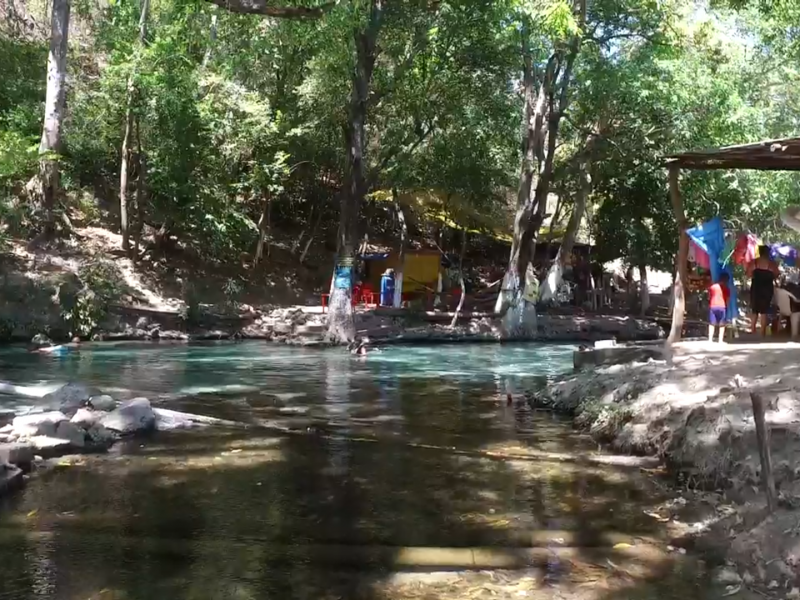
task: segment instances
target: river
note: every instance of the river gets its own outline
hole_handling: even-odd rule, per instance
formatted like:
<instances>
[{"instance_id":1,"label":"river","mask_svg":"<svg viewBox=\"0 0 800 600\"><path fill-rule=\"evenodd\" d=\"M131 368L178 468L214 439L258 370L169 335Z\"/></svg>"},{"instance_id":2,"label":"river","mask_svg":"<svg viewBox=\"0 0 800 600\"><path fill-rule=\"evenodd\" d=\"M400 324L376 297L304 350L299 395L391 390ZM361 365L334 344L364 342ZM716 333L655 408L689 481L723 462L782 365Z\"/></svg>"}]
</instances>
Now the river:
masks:
<instances>
[{"instance_id":1,"label":"river","mask_svg":"<svg viewBox=\"0 0 800 600\"><path fill-rule=\"evenodd\" d=\"M146 396L155 404L238 421L250 427L169 433L117 444L108 455L73 458L34 474L26 489L0 506L0 598L18 600L205 599L550 597L612 599L648 597L650 593L602 540L644 537L665 541L663 525L644 512L665 498L665 489L639 470L597 465L574 460L597 452L597 445L562 418L521 405L508 407L505 397L571 368L571 345L468 345L393 347L360 360L340 350L308 350L250 342L196 345L91 344L64 358L41 357L13 348L0 350L1 378L27 390L27 396L0 396L0 408L36 406L35 396L71 380L94 385L119 398ZM513 549L533 545L553 554L534 569L429 575L419 573L456 568L465 548L495 549L510 561ZM671 581L666 597L698 597L696 570L636 562L648 577ZM576 549L572 560L564 560L563 546Z\"/></svg>"}]
</instances>

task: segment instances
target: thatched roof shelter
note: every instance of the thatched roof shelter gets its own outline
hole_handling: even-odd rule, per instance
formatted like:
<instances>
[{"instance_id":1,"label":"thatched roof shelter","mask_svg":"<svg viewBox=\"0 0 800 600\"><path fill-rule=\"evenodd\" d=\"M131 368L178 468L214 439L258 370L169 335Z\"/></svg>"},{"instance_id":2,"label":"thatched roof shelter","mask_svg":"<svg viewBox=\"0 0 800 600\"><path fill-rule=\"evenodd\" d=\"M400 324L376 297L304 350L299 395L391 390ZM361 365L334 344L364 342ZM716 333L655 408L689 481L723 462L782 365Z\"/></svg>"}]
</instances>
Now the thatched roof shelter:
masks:
<instances>
[{"instance_id":1,"label":"thatched roof shelter","mask_svg":"<svg viewBox=\"0 0 800 600\"><path fill-rule=\"evenodd\" d=\"M676 259L675 300L671 330L667 342L669 344L680 339L684 319L685 307L684 289L687 278L686 264L688 259L689 241L686 232L689 226L683 207L679 186L679 169L700 170L739 169L753 170L800 171L800 137L794 137L719 148L700 151L694 151L666 156L665 163L669 170L669 186L674 215L679 229L679 250Z\"/></svg>"},{"instance_id":2,"label":"thatched roof shelter","mask_svg":"<svg viewBox=\"0 0 800 600\"><path fill-rule=\"evenodd\" d=\"M749 144L730 146L714 149L686 152L665 157L667 166L697 170L730 169L775 170L800 170L800 138L787 138L775 140L767 140Z\"/></svg>"}]
</instances>

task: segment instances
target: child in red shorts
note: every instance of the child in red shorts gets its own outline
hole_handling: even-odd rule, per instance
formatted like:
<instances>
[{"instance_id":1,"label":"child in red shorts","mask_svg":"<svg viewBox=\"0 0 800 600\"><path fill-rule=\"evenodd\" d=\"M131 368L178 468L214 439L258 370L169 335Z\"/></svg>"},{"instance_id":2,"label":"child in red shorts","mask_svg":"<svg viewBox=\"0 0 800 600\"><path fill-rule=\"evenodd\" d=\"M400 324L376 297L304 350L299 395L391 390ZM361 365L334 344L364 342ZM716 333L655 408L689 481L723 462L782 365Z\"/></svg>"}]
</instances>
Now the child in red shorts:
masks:
<instances>
[{"instance_id":1,"label":"child in red shorts","mask_svg":"<svg viewBox=\"0 0 800 600\"><path fill-rule=\"evenodd\" d=\"M713 342L715 330L717 327L719 331L718 342L723 343L726 324L726 316L730 295L730 291L728 286L730 278L728 272L722 272L718 282L713 284L709 288L709 327L708 332L709 338L709 342Z\"/></svg>"}]
</instances>

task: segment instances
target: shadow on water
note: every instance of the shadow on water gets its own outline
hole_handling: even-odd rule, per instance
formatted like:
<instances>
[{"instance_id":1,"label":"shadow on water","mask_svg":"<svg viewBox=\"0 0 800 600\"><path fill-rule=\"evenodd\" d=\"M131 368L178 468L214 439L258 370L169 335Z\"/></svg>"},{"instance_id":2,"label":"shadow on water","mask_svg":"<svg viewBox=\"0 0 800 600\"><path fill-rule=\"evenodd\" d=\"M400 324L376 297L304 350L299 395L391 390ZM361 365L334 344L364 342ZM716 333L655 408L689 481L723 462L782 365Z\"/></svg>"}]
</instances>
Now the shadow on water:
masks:
<instances>
[{"instance_id":1,"label":"shadow on water","mask_svg":"<svg viewBox=\"0 0 800 600\"><path fill-rule=\"evenodd\" d=\"M163 398L166 404L248 420L321 417L344 424L335 431L283 436L258 428L171 433L120 445L107 457L82 459L35 475L25 492L9 500L0 514L0 598L105 599L251 599L557 597L606 600L701 597L703 581L690 562L649 556L631 557L601 540L608 531L660 538L659 523L642 512L663 498L663 492L637 471L542 460L492 460L450 451L513 448L579 453L595 450L591 442L551 415L505 406L505 376L523 368L546 375L564 368L567 348L434 348L407 355L402 348L360 361L339 353L305 353L251 344L151 351L120 348L87 352L73 363L51 363L36 377L82 379L101 387L116 386ZM439 571L453 567L452 554L435 548L490 548L503 564L519 567L519 546L549 545L532 566L512 571L486 571L429 580L397 577L395 570ZM24 384L27 363L8 375ZM550 529L563 539L539 539ZM567 558L559 546L574 546L574 554ZM656 589L642 581L662 580ZM427 549L410 555L407 547Z\"/></svg>"}]
</instances>

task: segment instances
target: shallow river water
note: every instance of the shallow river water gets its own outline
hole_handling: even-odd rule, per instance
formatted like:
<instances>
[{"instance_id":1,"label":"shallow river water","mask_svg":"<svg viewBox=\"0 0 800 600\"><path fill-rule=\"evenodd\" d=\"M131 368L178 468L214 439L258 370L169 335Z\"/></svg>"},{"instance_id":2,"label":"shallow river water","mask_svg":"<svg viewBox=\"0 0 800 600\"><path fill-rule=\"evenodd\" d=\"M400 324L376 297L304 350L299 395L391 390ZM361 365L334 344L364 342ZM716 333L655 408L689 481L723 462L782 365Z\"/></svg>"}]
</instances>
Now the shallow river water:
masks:
<instances>
[{"instance_id":1,"label":"shallow river water","mask_svg":"<svg viewBox=\"0 0 800 600\"><path fill-rule=\"evenodd\" d=\"M168 433L117 444L108 455L67 459L33 475L26 489L0 505L0 598L74 600L102 599L483 598L527 597L599 599L700 597L697 565L658 559L629 560L614 553L641 538L666 547L664 526L645 512L665 498L665 488L637 469L603 466L579 460L597 452L596 445L561 418L523 406L506 406L506 391L518 392L542 379L570 369L573 347L548 345L395 347L359 360L339 350L304 350L253 342L199 345L90 345L65 358L40 357L15 349L0 350L0 378L38 394L70 380L92 384L118 397L146 396L160 405L237 421L248 426ZM541 547L535 567L493 572L487 567L512 565L523 547ZM471 573L423 575L419 572L463 570L464 548L480 570ZM0 396L0 407L36 404L30 397ZM662 585L656 592L643 581L654 578Z\"/></svg>"}]
</instances>

